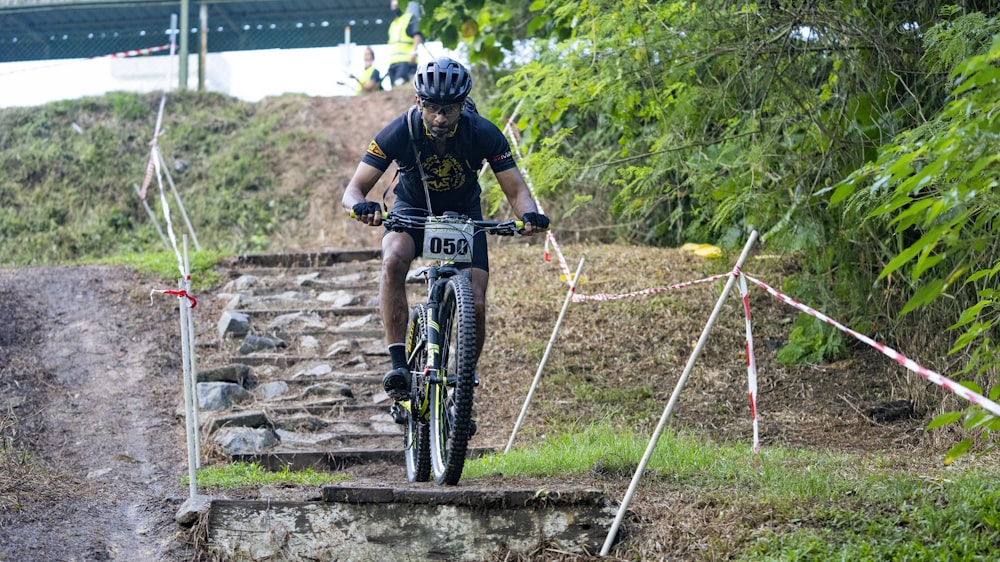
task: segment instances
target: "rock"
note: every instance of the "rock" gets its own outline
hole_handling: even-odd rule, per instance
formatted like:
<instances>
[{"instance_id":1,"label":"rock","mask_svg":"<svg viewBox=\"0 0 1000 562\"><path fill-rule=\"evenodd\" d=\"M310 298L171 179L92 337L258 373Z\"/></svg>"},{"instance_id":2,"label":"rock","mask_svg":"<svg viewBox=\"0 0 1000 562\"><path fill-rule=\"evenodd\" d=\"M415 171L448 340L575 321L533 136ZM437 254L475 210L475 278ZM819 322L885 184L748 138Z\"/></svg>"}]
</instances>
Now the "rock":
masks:
<instances>
[{"instance_id":1,"label":"rock","mask_svg":"<svg viewBox=\"0 0 1000 562\"><path fill-rule=\"evenodd\" d=\"M320 274L317 270L306 274L298 275L296 278L296 282L301 286L307 286L312 284L318 279Z\"/></svg>"},{"instance_id":2,"label":"rock","mask_svg":"<svg viewBox=\"0 0 1000 562\"><path fill-rule=\"evenodd\" d=\"M289 390L289 385L284 381L273 381L260 386L256 392L263 400L270 400L287 393Z\"/></svg>"},{"instance_id":3,"label":"rock","mask_svg":"<svg viewBox=\"0 0 1000 562\"><path fill-rule=\"evenodd\" d=\"M244 364L232 364L204 371L199 371L196 378L197 382L226 382L236 384L246 388L253 385L247 384L251 377L251 370L249 366Z\"/></svg>"},{"instance_id":4,"label":"rock","mask_svg":"<svg viewBox=\"0 0 1000 562\"><path fill-rule=\"evenodd\" d=\"M302 312L295 312L293 313L285 314L277 316L267 324L268 329L274 330L275 329L284 328L290 325L302 316Z\"/></svg>"},{"instance_id":5,"label":"rock","mask_svg":"<svg viewBox=\"0 0 1000 562\"><path fill-rule=\"evenodd\" d=\"M231 414L219 415L213 419L210 424L210 431L216 431L225 427L271 428L274 425L264 412L258 411L250 411Z\"/></svg>"},{"instance_id":6,"label":"rock","mask_svg":"<svg viewBox=\"0 0 1000 562\"><path fill-rule=\"evenodd\" d=\"M250 318L247 314L233 310L228 309L223 311L218 324L218 334L221 339L227 336L240 337L248 335L250 327Z\"/></svg>"},{"instance_id":7,"label":"rock","mask_svg":"<svg viewBox=\"0 0 1000 562\"><path fill-rule=\"evenodd\" d=\"M339 340L331 345L327 350L325 356L330 357L341 354L349 352L352 346L352 342L348 340Z\"/></svg>"},{"instance_id":8,"label":"rock","mask_svg":"<svg viewBox=\"0 0 1000 562\"><path fill-rule=\"evenodd\" d=\"M350 329L359 328L373 321L375 317L371 314L368 314L353 320L346 321L339 325L339 328Z\"/></svg>"},{"instance_id":9,"label":"rock","mask_svg":"<svg viewBox=\"0 0 1000 562\"><path fill-rule=\"evenodd\" d=\"M333 444L342 446L343 444L334 433L324 432L317 433L315 432L303 433L278 429L276 432L282 443L287 446L294 445L301 447L315 447L321 445L325 445L329 446Z\"/></svg>"},{"instance_id":10,"label":"rock","mask_svg":"<svg viewBox=\"0 0 1000 562\"><path fill-rule=\"evenodd\" d=\"M329 374L333 372L333 367L329 364L320 364L309 368L301 370L294 374L293 378L309 377L314 376L321 376Z\"/></svg>"},{"instance_id":11,"label":"rock","mask_svg":"<svg viewBox=\"0 0 1000 562\"><path fill-rule=\"evenodd\" d=\"M239 349L239 353L244 355L263 350L272 350L287 347L286 343L280 339L251 335L246 335Z\"/></svg>"},{"instance_id":12,"label":"rock","mask_svg":"<svg viewBox=\"0 0 1000 562\"><path fill-rule=\"evenodd\" d=\"M225 455L231 456L241 454L251 454L265 451L275 446L279 441L277 434L269 428L226 427L220 430L216 435L213 441L220 445Z\"/></svg>"},{"instance_id":13,"label":"rock","mask_svg":"<svg viewBox=\"0 0 1000 562\"><path fill-rule=\"evenodd\" d=\"M358 296L346 291L341 290L339 291L334 291L324 292L315 297L319 301L332 303L332 306L337 307L344 307L356 304L361 299Z\"/></svg>"},{"instance_id":14,"label":"rock","mask_svg":"<svg viewBox=\"0 0 1000 562\"><path fill-rule=\"evenodd\" d=\"M230 282L223 288L223 291L228 292L244 292L254 287L259 282L258 278L252 275L247 275L245 274Z\"/></svg>"},{"instance_id":15,"label":"rock","mask_svg":"<svg viewBox=\"0 0 1000 562\"><path fill-rule=\"evenodd\" d=\"M200 519L203 514L207 515L211 507L211 497L200 495L195 495L187 499L181 506L175 516L175 522L183 527L191 527Z\"/></svg>"},{"instance_id":16,"label":"rock","mask_svg":"<svg viewBox=\"0 0 1000 562\"><path fill-rule=\"evenodd\" d=\"M247 401L251 399L251 395L240 385L223 382L208 382L197 384L197 395L199 407L204 410L224 410L229 408L234 404Z\"/></svg>"}]
</instances>

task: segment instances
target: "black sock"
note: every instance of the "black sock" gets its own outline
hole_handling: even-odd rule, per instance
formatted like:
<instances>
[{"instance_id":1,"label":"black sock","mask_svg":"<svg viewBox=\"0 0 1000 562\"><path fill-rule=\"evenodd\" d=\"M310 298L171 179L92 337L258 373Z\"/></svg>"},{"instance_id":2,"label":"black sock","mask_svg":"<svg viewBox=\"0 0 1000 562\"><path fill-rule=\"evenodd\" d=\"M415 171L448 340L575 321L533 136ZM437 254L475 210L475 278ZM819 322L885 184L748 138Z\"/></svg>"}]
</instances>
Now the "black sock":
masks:
<instances>
[{"instance_id":1,"label":"black sock","mask_svg":"<svg viewBox=\"0 0 1000 562\"><path fill-rule=\"evenodd\" d=\"M393 369L404 368L408 368L405 352L405 344L401 343L389 344L388 349Z\"/></svg>"}]
</instances>

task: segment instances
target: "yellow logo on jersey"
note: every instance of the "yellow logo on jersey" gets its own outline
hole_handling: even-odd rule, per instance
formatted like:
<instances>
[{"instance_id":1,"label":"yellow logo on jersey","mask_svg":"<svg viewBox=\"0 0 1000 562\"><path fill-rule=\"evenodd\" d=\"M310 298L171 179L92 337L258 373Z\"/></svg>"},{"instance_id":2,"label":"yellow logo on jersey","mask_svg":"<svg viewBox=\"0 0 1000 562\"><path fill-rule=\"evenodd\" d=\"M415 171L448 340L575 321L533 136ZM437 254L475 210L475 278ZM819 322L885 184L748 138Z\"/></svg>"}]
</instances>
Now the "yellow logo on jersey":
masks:
<instances>
[{"instance_id":1,"label":"yellow logo on jersey","mask_svg":"<svg viewBox=\"0 0 1000 562\"><path fill-rule=\"evenodd\" d=\"M387 159L386 155L378 145L375 140L372 140L367 150L368 153L378 158L383 159Z\"/></svg>"},{"instance_id":2,"label":"yellow logo on jersey","mask_svg":"<svg viewBox=\"0 0 1000 562\"><path fill-rule=\"evenodd\" d=\"M431 191L442 192L461 188L466 184L467 180L465 169L458 159L451 155L440 156L433 154L423 159L422 164L427 176L427 186Z\"/></svg>"}]
</instances>

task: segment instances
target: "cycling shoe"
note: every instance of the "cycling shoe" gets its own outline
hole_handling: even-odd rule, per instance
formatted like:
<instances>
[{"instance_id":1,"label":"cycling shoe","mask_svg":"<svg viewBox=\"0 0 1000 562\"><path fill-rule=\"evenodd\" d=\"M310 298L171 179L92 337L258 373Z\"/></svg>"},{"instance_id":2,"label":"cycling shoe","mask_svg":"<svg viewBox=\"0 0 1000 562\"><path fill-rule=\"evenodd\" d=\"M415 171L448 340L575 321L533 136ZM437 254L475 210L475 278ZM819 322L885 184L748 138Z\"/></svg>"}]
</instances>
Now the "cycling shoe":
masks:
<instances>
[{"instance_id":1,"label":"cycling shoe","mask_svg":"<svg viewBox=\"0 0 1000 562\"><path fill-rule=\"evenodd\" d=\"M383 377L383 388L390 398L396 401L406 400L409 396L411 384L410 371L406 368L398 368L390 371Z\"/></svg>"}]
</instances>

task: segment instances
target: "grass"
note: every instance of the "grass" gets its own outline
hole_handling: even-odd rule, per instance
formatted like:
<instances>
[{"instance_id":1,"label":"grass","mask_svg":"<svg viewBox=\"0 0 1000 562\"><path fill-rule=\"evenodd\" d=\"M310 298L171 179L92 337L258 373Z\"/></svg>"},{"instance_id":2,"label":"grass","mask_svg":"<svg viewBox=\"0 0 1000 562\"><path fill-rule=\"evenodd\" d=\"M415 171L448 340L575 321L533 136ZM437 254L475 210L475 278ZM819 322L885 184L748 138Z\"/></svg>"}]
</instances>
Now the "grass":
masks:
<instances>
[{"instance_id":1,"label":"grass","mask_svg":"<svg viewBox=\"0 0 1000 562\"><path fill-rule=\"evenodd\" d=\"M46 265L125 254L163 247L158 232L132 187L143 182L160 94L113 93L106 96L49 104L36 108L11 108L0 110L0 164L5 172L0 179L0 264L9 266ZM232 253L261 250L277 227L303 214L311 185L300 186L295 192L282 191L278 164L316 141L307 135L280 132L276 126L284 116L216 93L178 92L170 96L161 147L171 178L176 180L177 194L191 214L201 245ZM169 206L177 234L185 228L167 180L164 197L160 197L156 180L149 188L145 202L160 224L165 224L163 205Z\"/></svg>"},{"instance_id":2,"label":"grass","mask_svg":"<svg viewBox=\"0 0 1000 562\"><path fill-rule=\"evenodd\" d=\"M121 265L131 267L145 274L157 277L166 280L175 280L180 278L180 264L177 256L172 252L162 252L131 253L92 260L83 260L95 263ZM227 256L219 252L204 251L189 252L188 257L192 286L196 291L216 286L219 281L219 275L212 269L217 265Z\"/></svg>"},{"instance_id":3,"label":"grass","mask_svg":"<svg viewBox=\"0 0 1000 562\"><path fill-rule=\"evenodd\" d=\"M202 488L221 489L230 489L281 484L300 486L318 486L340 482L352 478L348 475L340 473L320 473L309 469L302 471L295 471L285 468L279 471L270 471L255 463L236 462L219 466L203 467L196 472L197 485ZM189 479L186 475L183 479L185 484L189 484Z\"/></svg>"},{"instance_id":4,"label":"grass","mask_svg":"<svg viewBox=\"0 0 1000 562\"><path fill-rule=\"evenodd\" d=\"M736 560L990 560L1000 546L1000 485L996 468L980 464L942 469L898 470L897 461L881 457L776 448L763 450L756 459L747 447L720 445L694 434L663 432L643 474L643 485L664 487L697 499L715 518L734 517L737 522L756 524L731 531L736 537L731 556ZM649 436L626 433L602 423L571 433L555 436L536 446L468 461L463 475L465 479L500 475L541 477L598 472L631 479L647 447Z\"/></svg>"}]
</instances>

